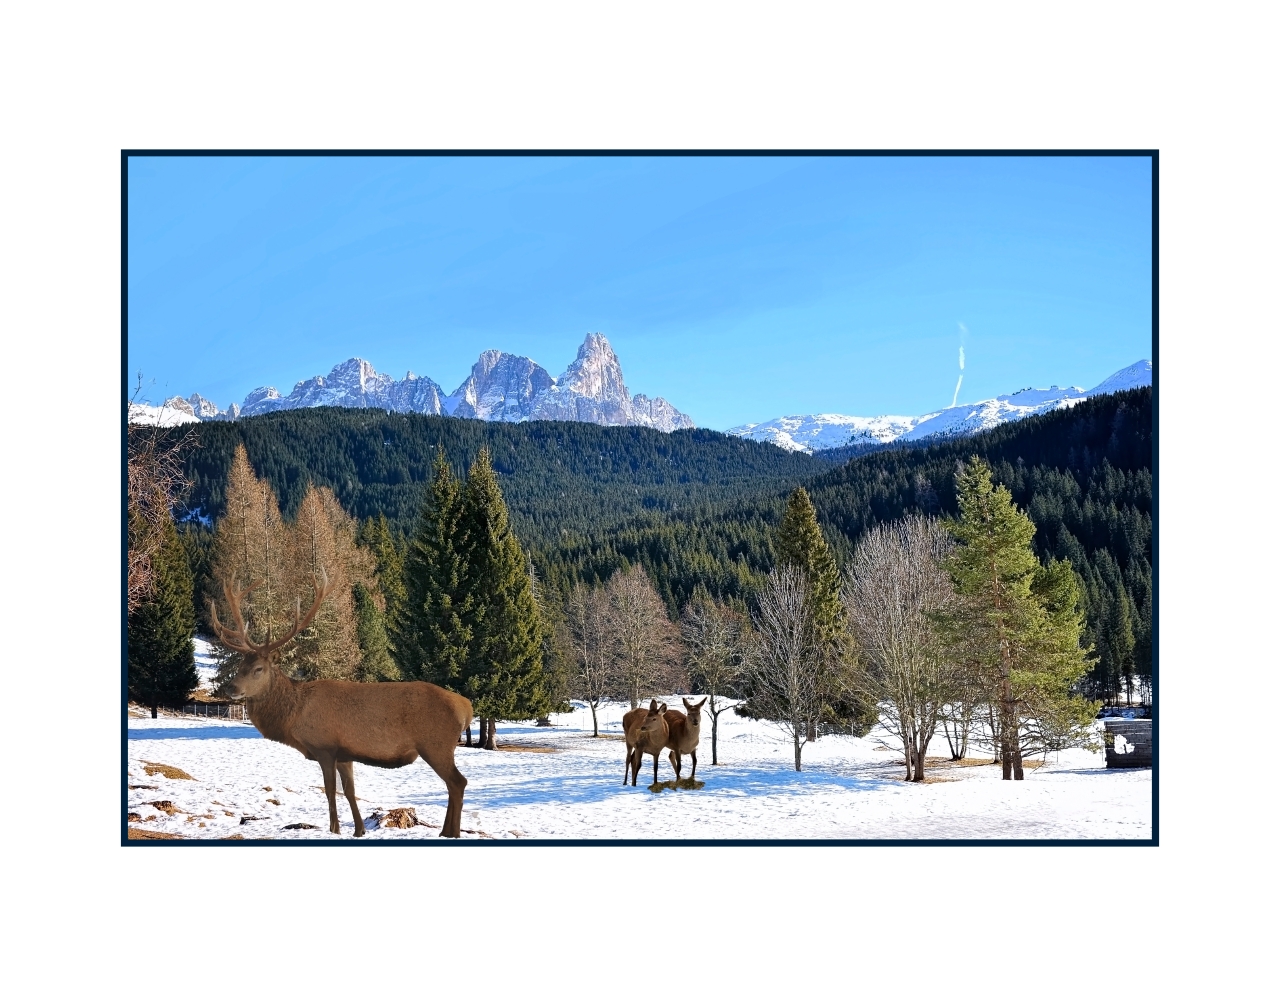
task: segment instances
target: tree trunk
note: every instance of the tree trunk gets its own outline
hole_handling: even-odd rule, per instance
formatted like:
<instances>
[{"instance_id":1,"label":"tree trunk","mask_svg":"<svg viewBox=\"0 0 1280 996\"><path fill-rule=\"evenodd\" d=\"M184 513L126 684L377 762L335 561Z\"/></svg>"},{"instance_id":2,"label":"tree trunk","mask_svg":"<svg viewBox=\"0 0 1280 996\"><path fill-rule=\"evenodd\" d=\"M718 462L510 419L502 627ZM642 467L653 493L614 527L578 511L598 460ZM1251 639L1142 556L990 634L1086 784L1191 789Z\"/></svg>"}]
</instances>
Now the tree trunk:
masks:
<instances>
[{"instance_id":1,"label":"tree trunk","mask_svg":"<svg viewBox=\"0 0 1280 996\"><path fill-rule=\"evenodd\" d=\"M925 751L927 746L923 741L923 737L919 730L916 735L916 744L913 749L915 756L915 770L913 776L913 781L918 782L925 782Z\"/></svg>"},{"instance_id":2,"label":"tree trunk","mask_svg":"<svg viewBox=\"0 0 1280 996\"><path fill-rule=\"evenodd\" d=\"M151 704L151 718L154 719L158 718L157 715L157 698L155 694L153 694Z\"/></svg>"},{"instance_id":3,"label":"tree trunk","mask_svg":"<svg viewBox=\"0 0 1280 996\"><path fill-rule=\"evenodd\" d=\"M466 741L465 743L466 747L473 747L472 738L471 727L469 723L466 729Z\"/></svg>"},{"instance_id":4,"label":"tree trunk","mask_svg":"<svg viewBox=\"0 0 1280 996\"><path fill-rule=\"evenodd\" d=\"M795 760L795 771L801 772L801 758L802 746L798 731L793 732L793 737Z\"/></svg>"},{"instance_id":5,"label":"tree trunk","mask_svg":"<svg viewBox=\"0 0 1280 996\"><path fill-rule=\"evenodd\" d=\"M593 722L593 737L599 737L597 712L596 711L596 706L594 702L589 702L591 710Z\"/></svg>"},{"instance_id":6,"label":"tree trunk","mask_svg":"<svg viewBox=\"0 0 1280 996\"><path fill-rule=\"evenodd\" d=\"M815 720L811 719L807 721L806 732L806 742L811 742L816 740L816 725Z\"/></svg>"},{"instance_id":7,"label":"tree trunk","mask_svg":"<svg viewBox=\"0 0 1280 996\"><path fill-rule=\"evenodd\" d=\"M1014 780L1024 780L1023 759L1021 753L1020 744L1015 742L1013 745L1013 755L1012 759L1013 763Z\"/></svg>"},{"instance_id":8,"label":"tree trunk","mask_svg":"<svg viewBox=\"0 0 1280 996\"><path fill-rule=\"evenodd\" d=\"M487 721L487 730L483 745L485 750L496 750L496 718L489 718Z\"/></svg>"},{"instance_id":9,"label":"tree trunk","mask_svg":"<svg viewBox=\"0 0 1280 996\"><path fill-rule=\"evenodd\" d=\"M717 763L717 740L718 714L713 709L712 714L713 723L712 726L712 764L714 767Z\"/></svg>"}]
</instances>

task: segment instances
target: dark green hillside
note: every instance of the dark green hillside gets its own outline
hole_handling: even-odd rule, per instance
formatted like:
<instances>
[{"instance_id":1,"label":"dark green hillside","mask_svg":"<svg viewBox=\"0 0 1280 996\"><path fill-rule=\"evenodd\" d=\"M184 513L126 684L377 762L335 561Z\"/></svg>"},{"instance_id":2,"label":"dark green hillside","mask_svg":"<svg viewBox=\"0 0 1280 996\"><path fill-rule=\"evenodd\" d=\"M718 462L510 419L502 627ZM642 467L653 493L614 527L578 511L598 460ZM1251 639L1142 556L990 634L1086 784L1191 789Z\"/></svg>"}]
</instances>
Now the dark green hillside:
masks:
<instances>
[{"instance_id":1,"label":"dark green hillside","mask_svg":"<svg viewBox=\"0 0 1280 996\"><path fill-rule=\"evenodd\" d=\"M236 444L244 442L252 466L275 487L284 516L294 515L308 480L331 488L345 508L359 519L383 513L401 534L412 529L436 447L442 445L455 471L464 472L482 446L488 446L520 540L536 547L609 528L647 510L664 514L758 490L762 483L778 489L813 475L812 458L702 429L665 434L651 429L549 421L509 424L356 409L316 408L270 414L233 422L208 422L174 431L195 433L200 445L189 453L186 469L194 484L187 504L213 520L222 514L225 479Z\"/></svg>"},{"instance_id":2,"label":"dark green hillside","mask_svg":"<svg viewBox=\"0 0 1280 996\"><path fill-rule=\"evenodd\" d=\"M935 444L877 448L835 468L825 461L705 430L670 433L568 422L495 423L354 409L316 408L173 430L197 434L201 446L188 454L187 470L195 483L189 504L209 518L221 515L225 477L236 444L243 441L255 470L273 483L286 518L294 514L308 478L331 488L350 513L363 519L383 512L401 534L411 530L435 448L442 445L455 471L464 472L482 445L489 445L516 532L550 586L563 592L575 580L603 580L624 563L643 563L674 616L700 585L717 596L750 599L773 562L771 536L789 491L802 482L808 489L829 542L842 562L864 529L913 511L955 514L954 471L969 455L981 455L1037 525L1035 548L1040 557L1070 558L1084 584L1090 640L1099 648L1092 693L1113 695L1126 679L1149 674L1151 643L1152 392L1148 388L1086 400L1070 409L1013 423L983 434ZM191 550L200 551L199 536L187 536Z\"/></svg>"},{"instance_id":3,"label":"dark green hillside","mask_svg":"<svg viewBox=\"0 0 1280 996\"><path fill-rule=\"evenodd\" d=\"M1013 423L983 434L932 445L882 448L805 482L829 542L843 561L864 529L914 511L955 515L954 471L973 453L992 464L994 479L1009 488L1017 505L1027 511L1037 526L1035 549L1042 558L1070 558L1084 584L1090 638L1098 648L1100 663L1094 675L1094 694L1113 694L1124 677L1150 674L1151 608L1152 409L1150 388L1085 400L1073 408ZM780 517L788 488L763 484L756 498L746 496L665 516L647 516L539 551L548 574L562 585L575 578L600 578L624 561L644 563L672 608L685 602L699 583L718 595L750 597L761 573L773 566L770 533Z\"/></svg>"}]
</instances>

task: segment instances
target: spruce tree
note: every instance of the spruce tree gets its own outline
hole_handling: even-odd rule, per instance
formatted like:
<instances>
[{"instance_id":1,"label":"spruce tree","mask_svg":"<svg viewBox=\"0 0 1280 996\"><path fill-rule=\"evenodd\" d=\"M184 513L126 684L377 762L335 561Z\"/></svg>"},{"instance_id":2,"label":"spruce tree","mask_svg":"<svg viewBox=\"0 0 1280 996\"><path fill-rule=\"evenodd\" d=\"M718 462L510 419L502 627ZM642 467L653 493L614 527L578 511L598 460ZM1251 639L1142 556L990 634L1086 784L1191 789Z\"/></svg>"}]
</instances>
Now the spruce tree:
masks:
<instances>
[{"instance_id":1,"label":"spruce tree","mask_svg":"<svg viewBox=\"0 0 1280 996\"><path fill-rule=\"evenodd\" d=\"M405 679L429 681L466 695L463 672L476 615L476 602L470 590L472 583L467 537L462 519L462 490L451 471L443 450L438 448L433 466L433 478L421 506L418 521L404 560L404 601L391 618L391 636L396 664Z\"/></svg>"},{"instance_id":2,"label":"spruce tree","mask_svg":"<svg viewBox=\"0 0 1280 996\"><path fill-rule=\"evenodd\" d=\"M793 567L800 570L805 580L812 651L820 662L823 676L820 714L815 716L807 732L808 740L815 739L819 721L857 733L865 732L876 719L875 706L854 692L838 688L837 674L847 661L850 647L844 607L840 597L840 576L835 557L819 526L815 509L806 490L800 486L790 493L774 539L777 567Z\"/></svg>"},{"instance_id":3,"label":"spruce tree","mask_svg":"<svg viewBox=\"0 0 1280 996\"><path fill-rule=\"evenodd\" d=\"M552 707L543 672L544 624L535 599L529 562L509 524L509 517L487 449L481 449L468 474L462 505L462 530L467 538L468 592L473 607L471 629L461 673L464 694L471 699L476 716L488 718L488 726L482 726L482 746L492 750L495 719L524 719L544 715Z\"/></svg>"},{"instance_id":4,"label":"spruce tree","mask_svg":"<svg viewBox=\"0 0 1280 996\"><path fill-rule=\"evenodd\" d=\"M376 594L358 582L352 590L356 619L356 633L361 653L361 663L356 677L363 681L382 681L399 680L400 673L391 656L383 611L378 604Z\"/></svg>"},{"instance_id":5,"label":"spruce tree","mask_svg":"<svg viewBox=\"0 0 1280 996\"><path fill-rule=\"evenodd\" d=\"M384 614L388 620L396 618L405 601L406 595L404 580L404 558L400 548L392 534L385 514L379 513L378 518L366 518L357 537L357 542L372 553L375 560L377 581L385 603Z\"/></svg>"},{"instance_id":6,"label":"spruce tree","mask_svg":"<svg viewBox=\"0 0 1280 996\"><path fill-rule=\"evenodd\" d=\"M161 525L161 545L152 558L153 586L151 596L136 608L128 620L128 687L131 698L150 705L153 719L160 704L181 704L199 684L194 658L195 613L193 599L193 581L182 544L171 520Z\"/></svg>"}]
</instances>

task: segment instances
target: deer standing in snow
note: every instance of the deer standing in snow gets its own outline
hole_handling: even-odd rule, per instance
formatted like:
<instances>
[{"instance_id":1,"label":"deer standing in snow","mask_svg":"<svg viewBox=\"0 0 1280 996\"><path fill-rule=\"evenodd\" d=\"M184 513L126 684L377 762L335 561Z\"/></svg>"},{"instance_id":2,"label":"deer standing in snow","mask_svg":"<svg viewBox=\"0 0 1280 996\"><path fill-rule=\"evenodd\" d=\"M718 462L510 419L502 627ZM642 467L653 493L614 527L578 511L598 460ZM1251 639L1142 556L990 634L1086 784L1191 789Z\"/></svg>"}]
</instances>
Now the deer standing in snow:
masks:
<instances>
[{"instance_id":1,"label":"deer standing in snow","mask_svg":"<svg viewBox=\"0 0 1280 996\"><path fill-rule=\"evenodd\" d=\"M691 704L689 698L681 698L687 714L676 710L669 710L664 714L668 727L668 746L671 750L669 756L677 781L681 779L682 754L690 754L692 758L691 780L696 778L696 749L699 742L701 709L708 699L705 697L699 702Z\"/></svg>"},{"instance_id":2,"label":"deer standing in snow","mask_svg":"<svg viewBox=\"0 0 1280 996\"><path fill-rule=\"evenodd\" d=\"M322 584L314 584L316 598L304 617L297 603L293 624L284 636L258 645L249 639L241 608L243 600L260 582L240 591L233 588L234 581L223 585L233 625L221 625L212 599L209 604L214 633L226 647L244 656L227 688L232 698L246 700L249 718L264 737L294 747L321 767L329 808L331 833L340 833L336 802L336 773L341 773L344 793L352 811L357 838L365 833L355 794L353 761L385 768L404 767L420 757L443 779L448 791L448 805L440 836L459 837L463 794L467 781L454 764L454 749L462 730L468 728L473 717L470 700L433 684L422 682L366 683L334 680L298 681L283 674L275 660L280 649L312 623L332 585L321 568Z\"/></svg>"},{"instance_id":3,"label":"deer standing in snow","mask_svg":"<svg viewBox=\"0 0 1280 996\"><path fill-rule=\"evenodd\" d=\"M661 752L668 744L668 729L665 719L667 706L652 699L649 708L640 707L625 714L622 721L627 747L626 768L624 772L624 786L629 776L633 787L635 785L644 754L652 754L654 758L654 785L658 780L658 764Z\"/></svg>"}]
</instances>

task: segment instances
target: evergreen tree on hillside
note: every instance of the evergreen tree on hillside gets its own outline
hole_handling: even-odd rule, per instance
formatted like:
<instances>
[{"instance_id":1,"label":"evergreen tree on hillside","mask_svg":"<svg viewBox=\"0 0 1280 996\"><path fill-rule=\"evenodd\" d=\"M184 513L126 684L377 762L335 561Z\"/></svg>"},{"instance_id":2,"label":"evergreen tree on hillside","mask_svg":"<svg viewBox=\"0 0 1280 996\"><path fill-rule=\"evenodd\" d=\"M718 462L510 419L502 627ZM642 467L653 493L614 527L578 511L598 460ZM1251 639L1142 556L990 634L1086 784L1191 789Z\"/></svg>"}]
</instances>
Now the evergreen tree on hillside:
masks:
<instances>
[{"instance_id":1,"label":"evergreen tree on hillside","mask_svg":"<svg viewBox=\"0 0 1280 996\"><path fill-rule=\"evenodd\" d=\"M1072 692L1091 664L1080 644L1084 623L1078 607L1079 591L1069 562L1055 560L1042 567L1031 547L1036 525L1014 505L1008 488L992 485L990 467L976 456L955 476L960 518L949 522L947 527L959 544L946 563L958 596L956 608L941 615L943 628L953 648L966 654L966 666L977 676L995 710L993 736L1006 779L1022 780L1024 748L1029 740L1033 750L1065 745L1085 729L1097 707Z\"/></svg>"},{"instance_id":2,"label":"evergreen tree on hillside","mask_svg":"<svg viewBox=\"0 0 1280 996\"><path fill-rule=\"evenodd\" d=\"M192 640L195 630L192 577L182 545L173 523L161 524L161 545L151 558L153 588L147 600L138 605L128 619L128 689L131 697L150 706L154 719L159 704L181 704L198 685Z\"/></svg>"},{"instance_id":3,"label":"evergreen tree on hillside","mask_svg":"<svg viewBox=\"0 0 1280 996\"><path fill-rule=\"evenodd\" d=\"M487 728L482 719L482 746L493 749L496 718L523 719L544 715L552 708L543 672L544 624L536 602L529 562L509 524L508 514L487 449L482 448L470 469L462 501L461 526L467 539L468 591L472 606L470 636L462 666L463 694L471 699L476 716L487 717Z\"/></svg>"},{"instance_id":4,"label":"evergreen tree on hillside","mask_svg":"<svg viewBox=\"0 0 1280 996\"><path fill-rule=\"evenodd\" d=\"M356 616L356 633L361 655L361 663L356 676L362 681L388 681L399 680L401 676L390 653L390 645L387 634L384 613L377 603L377 593L366 588L363 584L358 583L351 588Z\"/></svg>"},{"instance_id":5,"label":"evergreen tree on hillside","mask_svg":"<svg viewBox=\"0 0 1280 996\"><path fill-rule=\"evenodd\" d=\"M382 512L376 518L370 517L365 519L357 535L357 544L370 551L374 558L378 587L384 599L386 619L395 619L405 602L406 594L404 579L404 557L400 545L392 535L387 518Z\"/></svg>"},{"instance_id":6,"label":"evergreen tree on hillside","mask_svg":"<svg viewBox=\"0 0 1280 996\"><path fill-rule=\"evenodd\" d=\"M840 677L850 658L851 648L844 606L840 596L841 584L836 559L819 526L816 511L806 490L800 487L791 492L774 537L777 567L795 567L802 575L807 591L808 637L815 660L819 662L821 678L819 699L822 705L807 731L807 739L815 740L819 722L858 733L865 732L876 719L876 708Z\"/></svg>"},{"instance_id":7,"label":"evergreen tree on hillside","mask_svg":"<svg viewBox=\"0 0 1280 996\"><path fill-rule=\"evenodd\" d=\"M475 621L476 603L471 587L469 543L463 518L462 487L453 476L443 449L438 449L433 465L433 479L422 503L417 526L406 553L403 572L404 601L391 617L391 637L395 661L405 679L429 681L466 695L463 673Z\"/></svg>"}]
</instances>

